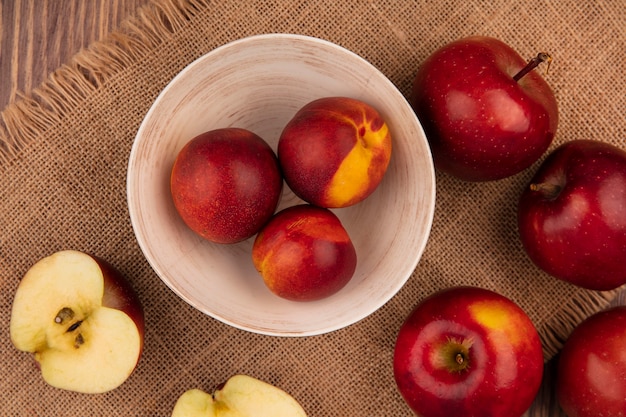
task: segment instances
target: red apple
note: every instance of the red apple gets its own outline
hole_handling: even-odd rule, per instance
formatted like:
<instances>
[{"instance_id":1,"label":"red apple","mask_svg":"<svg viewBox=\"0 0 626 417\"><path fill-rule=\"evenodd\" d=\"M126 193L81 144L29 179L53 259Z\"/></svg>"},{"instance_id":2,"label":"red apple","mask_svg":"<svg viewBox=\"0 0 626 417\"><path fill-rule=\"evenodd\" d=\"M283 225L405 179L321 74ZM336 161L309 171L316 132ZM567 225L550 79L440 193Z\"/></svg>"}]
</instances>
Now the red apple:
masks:
<instances>
[{"instance_id":1,"label":"red apple","mask_svg":"<svg viewBox=\"0 0 626 417\"><path fill-rule=\"evenodd\" d=\"M325 298L337 292L347 284L355 272L357 259L356 251L348 234L335 214L327 209L305 204L290 207L278 212L258 234L252 247L252 257L255 267L260 273L267 287L278 296L295 301L310 301Z\"/></svg>"},{"instance_id":2,"label":"red apple","mask_svg":"<svg viewBox=\"0 0 626 417\"><path fill-rule=\"evenodd\" d=\"M621 417L626 416L626 306L620 306L603 311L588 318L576 327L567 340L559 356L557 374L557 398L561 407L569 417L596 417L600 416Z\"/></svg>"},{"instance_id":3,"label":"red apple","mask_svg":"<svg viewBox=\"0 0 626 417\"><path fill-rule=\"evenodd\" d=\"M32 266L20 282L13 302L10 325L10 336L15 347L20 350L33 353L40 366L43 379L53 387L85 393L100 393L112 390L122 384L136 367L143 349L144 325L143 309L137 295L121 273L103 260L77 251L61 251L39 261Z\"/></svg>"},{"instance_id":4,"label":"red apple","mask_svg":"<svg viewBox=\"0 0 626 417\"><path fill-rule=\"evenodd\" d=\"M402 325L397 337L393 362L395 378L399 391L411 409L421 417L472 416L491 417L519 417L529 408L539 389L543 373L543 359L542 348L538 334L533 324L524 311L511 300L490 290L474 287L454 287L434 293L417 305Z\"/></svg>"},{"instance_id":5,"label":"red apple","mask_svg":"<svg viewBox=\"0 0 626 417\"><path fill-rule=\"evenodd\" d=\"M391 155L391 138L388 127L380 114L371 105L355 99L343 97L327 97L310 102L299 110L284 128L279 139L277 153L286 183L296 195L307 202L321 207L332 208L346 207L358 203L366 198L378 187L387 169Z\"/></svg>"},{"instance_id":6,"label":"red apple","mask_svg":"<svg viewBox=\"0 0 626 417\"><path fill-rule=\"evenodd\" d=\"M438 169L467 181L484 181L497 180L516 174L530 166L548 149L556 132L558 120L557 102L552 91L540 74L531 70L544 60L551 59L548 54L542 53L528 63L508 45L497 39L481 36L472 36L449 43L431 54L420 67L415 77L410 101L424 129L432 151L435 164Z\"/></svg>"},{"instance_id":7,"label":"red apple","mask_svg":"<svg viewBox=\"0 0 626 417\"><path fill-rule=\"evenodd\" d=\"M270 146L259 136L247 130L238 128L223 128L209 131L196 136L181 149L174 163L171 174L171 192L174 204L183 221L197 234L210 241L218 243L235 243L252 237L269 219L276 209L281 195L283 181L276 155Z\"/></svg>"},{"instance_id":8,"label":"red apple","mask_svg":"<svg viewBox=\"0 0 626 417\"><path fill-rule=\"evenodd\" d=\"M608 143L588 140L574 140L565 143L553 151L544 161L520 197L518 208L518 225L521 242L530 259L543 270L557 278L588 289L597 290L611 290L626 283L626 151Z\"/></svg>"}]
</instances>

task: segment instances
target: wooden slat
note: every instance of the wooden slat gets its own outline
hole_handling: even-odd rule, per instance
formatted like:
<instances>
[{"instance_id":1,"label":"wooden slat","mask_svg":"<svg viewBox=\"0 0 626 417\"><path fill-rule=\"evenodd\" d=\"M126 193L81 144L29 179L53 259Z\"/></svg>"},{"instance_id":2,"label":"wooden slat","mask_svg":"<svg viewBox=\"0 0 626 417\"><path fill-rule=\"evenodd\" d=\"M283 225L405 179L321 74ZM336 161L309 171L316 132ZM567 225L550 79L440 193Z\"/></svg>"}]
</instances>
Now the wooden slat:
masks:
<instances>
[{"instance_id":1,"label":"wooden slat","mask_svg":"<svg viewBox=\"0 0 626 417\"><path fill-rule=\"evenodd\" d=\"M104 37L125 19L135 13L137 8L146 4L150 0L0 0L0 15L2 23L0 27L0 109L15 100L19 93L27 93L42 83L50 73L66 62L83 48L95 41Z\"/></svg>"}]
</instances>

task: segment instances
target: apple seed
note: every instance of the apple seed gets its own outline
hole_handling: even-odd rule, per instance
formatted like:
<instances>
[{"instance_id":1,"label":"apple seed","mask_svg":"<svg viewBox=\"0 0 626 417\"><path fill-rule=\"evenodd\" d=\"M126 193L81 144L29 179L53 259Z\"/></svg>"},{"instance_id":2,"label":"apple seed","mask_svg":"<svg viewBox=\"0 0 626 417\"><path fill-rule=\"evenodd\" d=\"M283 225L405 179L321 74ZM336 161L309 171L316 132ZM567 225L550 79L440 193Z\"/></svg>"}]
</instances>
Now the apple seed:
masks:
<instances>
[{"instance_id":1,"label":"apple seed","mask_svg":"<svg viewBox=\"0 0 626 417\"><path fill-rule=\"evenodd\" d=\"M81 320L79 320L71 325L66 331L67 332L71 332L75 330L81 325L83 321Z\"/></svg>"},{"instance_id":2,"label":"apple seed","mask_svg":"<svg viewBox=\"0 0 626 417\"><path fill-rule=\"evenodd\" d=\"M74 346L77 350L83 343L84 345L84 339L81 333L79 333L76 337Z\"/></svg>"},{"instance_id":3,"label":"apple seed","mask_svg":"<svg viewBox=\"0 0 626 417\"><path fill-rule=\"evenodd\" d=\"M54 320L56 324L63 324L63 322L67 319L71 320L74 316L75 315L74 311L70 308L66 307L63 307L57 314L57 315Z\"/></svg>"}]
</instances>

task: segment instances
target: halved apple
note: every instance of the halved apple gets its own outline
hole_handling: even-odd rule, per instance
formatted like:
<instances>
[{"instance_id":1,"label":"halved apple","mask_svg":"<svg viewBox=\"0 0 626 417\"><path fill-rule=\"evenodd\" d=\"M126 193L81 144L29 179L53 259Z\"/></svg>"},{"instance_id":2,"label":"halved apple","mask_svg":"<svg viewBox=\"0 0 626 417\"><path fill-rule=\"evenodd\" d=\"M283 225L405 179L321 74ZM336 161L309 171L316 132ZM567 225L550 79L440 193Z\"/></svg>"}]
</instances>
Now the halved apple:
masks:
<instances>
[{"instance_id":1,"label":"halved apple","mask_svg":"<svg viewBox=\"0 0 626 417\"><path fill-rule=\"evenodd\" d=\"M112 390L125 382L137 365L143 349L144 325L143 309L136 293L120 272L103 260L81 252L68 250L56 253L40 260L29 269L18 286L13 303L10 324L10 337L15 347L20 350L33 353L40 366L43 379L49 384L57 388L86 393L100 393Z\"/></svg>"},{"instance_id":2,"label":"halved apple","mask_svg":"<svg viewBox=\"0 0 626 417\"><path fill-rule=\"evenodd\" d=\"M235 375L226 382L223 387L210 394L198 389L192 389L185 392L178 398L172 413L172 417L306 417L306 413L299 403L290 395L279 388L258 379L245 375Z\"/></svg>"}]
</instances>

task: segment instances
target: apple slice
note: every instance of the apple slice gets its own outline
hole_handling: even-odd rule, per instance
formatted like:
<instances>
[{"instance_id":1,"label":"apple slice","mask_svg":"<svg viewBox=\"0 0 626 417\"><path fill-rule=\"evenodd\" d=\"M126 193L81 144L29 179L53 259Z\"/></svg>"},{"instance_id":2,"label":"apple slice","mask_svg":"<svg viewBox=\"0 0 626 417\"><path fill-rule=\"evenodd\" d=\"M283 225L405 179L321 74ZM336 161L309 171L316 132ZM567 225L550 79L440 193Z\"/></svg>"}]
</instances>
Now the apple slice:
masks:
<instances>
[{"instance_id":1,"label":"apple slice","mask_svg":"<svg viewBox=\"0 0 626 417\"><path fill-rule=\"evenodd\" d=\"M172 417L284 417L306 417L306 413L297 401L289 394L277 387L247 375L235 375L226 382L223 387L210 394L198 389L192 389L185 392L178 399L172 412Z\"/></svg>"},{"instance_id":2,"label":"apple slice","mask_svg":"<svg viewBox=\"0 0 626 417\"><path fill-rule=\"evenodd\" d=\"M142 307L136 294L119 272L102 260L78 251L61 251L39 261L29 269L19 285L13 302L10 326L10 336L15 347L20 350L33 353L40 366L43 379L52 386L63 389L87 393L101 393L114 389L123 383L136 367L143 348L144 320Z\"/></svg>"}]
</instances>

